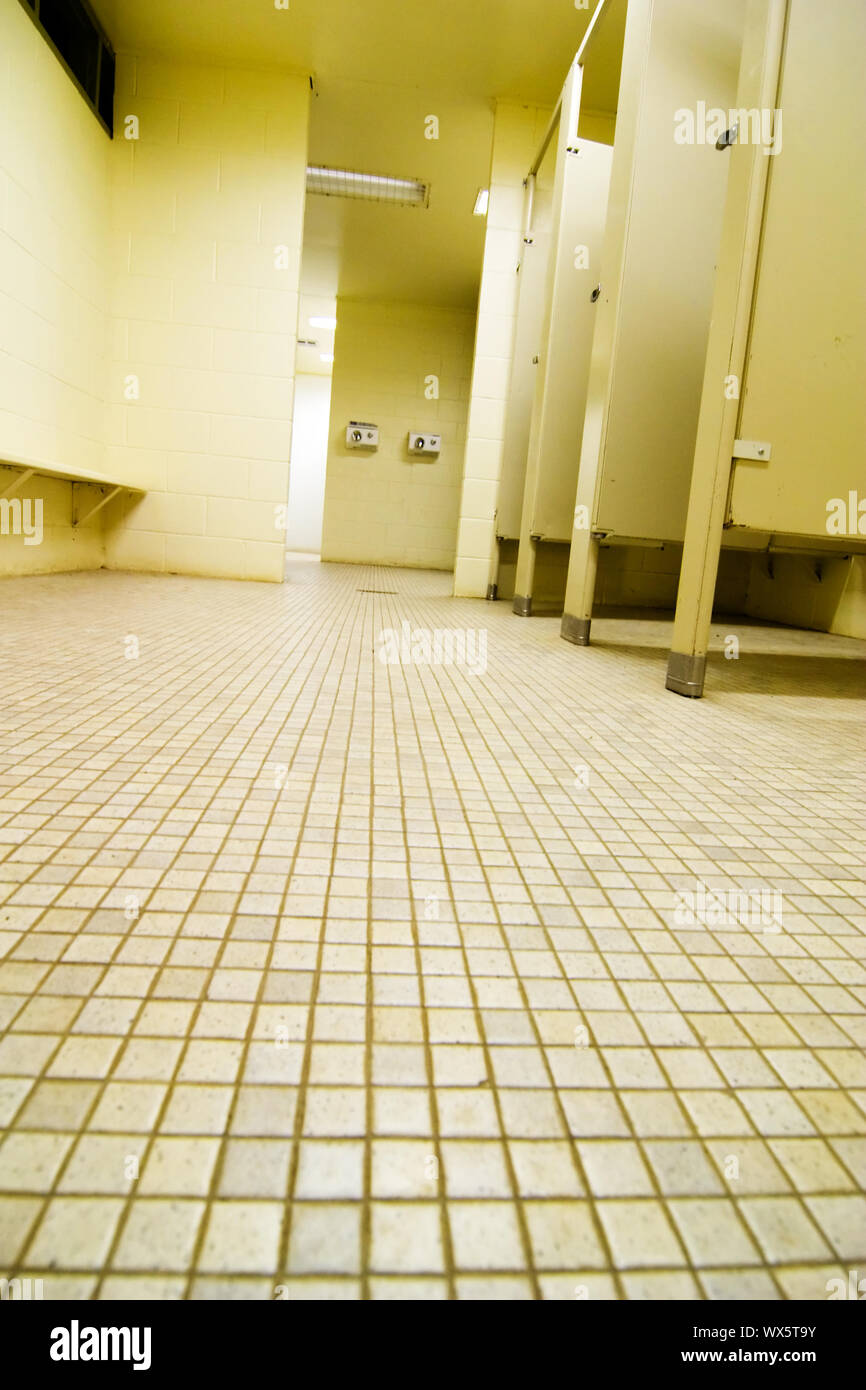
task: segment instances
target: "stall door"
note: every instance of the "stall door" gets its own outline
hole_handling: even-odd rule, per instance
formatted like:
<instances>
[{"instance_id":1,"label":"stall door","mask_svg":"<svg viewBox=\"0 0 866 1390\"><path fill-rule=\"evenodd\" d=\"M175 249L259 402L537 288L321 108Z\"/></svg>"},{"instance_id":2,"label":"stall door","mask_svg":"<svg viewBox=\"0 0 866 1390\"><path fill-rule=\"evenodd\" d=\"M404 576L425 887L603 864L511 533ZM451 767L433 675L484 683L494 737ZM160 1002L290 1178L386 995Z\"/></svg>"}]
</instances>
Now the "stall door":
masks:
<instances>
[{"instance_id":1,"label":"stall door","mask_svg":"<svg viewBox=\"0 0 866 1390\"><path fill-rule=\"evenodd\" d=\"M736 453L768 449L768 457L735 461L729 515L732 525L794 535L827 535L833 502L845 502L846 534L855 533L859 501L866 501L866 273L863 266L866 255L866 93L862 73L866 39L865 0L791 0L778 104L782 114L780 151L772 155L751 330L742 389ZM817 73L833 74L831 85L821 88Z\"/></svg>"},{"instance_id":2,"label":"stall door","mask_svg":"<svg viewBox=\"0 0 866 1390\"><path fill-rule=\"evenodd\" d=\"M531 226L523 245L519 274L519 297L506 420L497 514L497 534L499 538L518 539L520 532L530 431L545 308L545 295L551 239L552 187L544 182L544 171L540 171L536 185Z\"/></svg>"},{"instance_id":3,"label":"stall door","mask_svg":"<svg viewBox=\"0 0 866 1390\"><path fill-rule=\"evenodd\" d=\"M624 60L627 91L621 94L613 169L611 231L606 241L602 300L609 359L600 369L594 397L604 399L604 423L595 526L616 536L671 541L683 540L730 157L700 125L697 112L717 108L727 113L735 107L744 23L744 0L657 0L629 9ZM694 113L693 139L680 141L674 138L684 112Z\"/></svg>"},{"instance_id":4,"label":"stall door","mask_svg":"<svg viewBox=\"0 0 866 1390\"><path fill-rule=\"evenodd\" d=\"M546 540L569 541L572 533L575 496L583 430L601 258L613 151L609 145L578 139L566 156L560 222L556 229L555 264L551 278L548 335L542 350L543 387L539 399L538 472L530 532Z\"/></svg>"}]
</instances>

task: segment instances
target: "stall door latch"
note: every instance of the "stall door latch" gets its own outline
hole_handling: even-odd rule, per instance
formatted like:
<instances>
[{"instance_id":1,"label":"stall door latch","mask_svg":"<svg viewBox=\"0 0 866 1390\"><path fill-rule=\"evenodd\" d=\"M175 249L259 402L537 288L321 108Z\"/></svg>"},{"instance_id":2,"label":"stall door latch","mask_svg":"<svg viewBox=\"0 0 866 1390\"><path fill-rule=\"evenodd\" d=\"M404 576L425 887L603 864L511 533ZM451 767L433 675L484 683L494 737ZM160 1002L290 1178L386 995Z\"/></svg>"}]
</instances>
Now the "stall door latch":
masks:
<instances>
[{"instance_id":1,"label":"stall door latch","mask_svg":"<svg viewBox=\"0 0 866 1390\"><path fill-rule=\"evenodd\" d=\"M737 439L734 442L732 458L765 462L769 462L771 455L771 445L769 441Z\"/></svg>"},{"instance_id":2,"label":"stall door latch","mask_svg":"<svg viewBox=\"0 0 866 1390\"><path fill-rule=\"evenodd\" d=\"M716 149L722 151L736 143L738 138L739 122L734 122L734 124L720 135L716 143Z\"/></svg>"}]
</instances>

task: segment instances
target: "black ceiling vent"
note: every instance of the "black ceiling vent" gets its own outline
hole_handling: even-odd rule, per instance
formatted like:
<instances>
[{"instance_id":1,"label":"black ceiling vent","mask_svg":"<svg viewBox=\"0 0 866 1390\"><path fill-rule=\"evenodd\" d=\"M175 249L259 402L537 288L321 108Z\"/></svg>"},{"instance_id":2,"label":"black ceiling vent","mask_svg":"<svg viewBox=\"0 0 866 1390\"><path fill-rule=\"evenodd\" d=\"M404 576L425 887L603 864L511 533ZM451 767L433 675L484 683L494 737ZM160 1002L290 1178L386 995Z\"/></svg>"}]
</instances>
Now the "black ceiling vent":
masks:
<instances>
[{"instance_id":1,"label":"black ceiling vent","mask_svg":"<svg viewBox=\"0 0 866 1390\"><path fill-rule=\"evenodd\" d=\"M115 54L107 37L86 0L20 0L107 132L112 136L114 122Z\"/></svg>"}]
</instances>

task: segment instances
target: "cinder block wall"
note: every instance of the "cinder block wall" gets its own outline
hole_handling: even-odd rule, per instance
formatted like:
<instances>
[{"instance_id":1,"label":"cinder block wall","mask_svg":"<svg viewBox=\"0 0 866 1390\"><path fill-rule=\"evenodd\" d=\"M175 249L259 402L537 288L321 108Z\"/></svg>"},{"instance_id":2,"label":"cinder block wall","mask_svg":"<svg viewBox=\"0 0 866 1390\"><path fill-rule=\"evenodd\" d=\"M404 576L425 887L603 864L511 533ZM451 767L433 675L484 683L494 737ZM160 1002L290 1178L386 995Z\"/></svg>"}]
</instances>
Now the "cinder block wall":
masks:
<instances>
[{"instance_id":1,"label":"cinder block wall","mask_svg":"<svg viewBox=\"0 0 866 1390\"><path fill-rule=\"evenodd\" d=\"M45 501L46 529L42 545L25 548L21 536L0 535L1 573L108 567L275 580L282 579L285 535L279 510L287 502L298 287L304 211L309 85L306 75L176 64L160 57L119 55L115 139L111 141L22 7L8 0L0 11L0 462L11 455L97 470L148 489L144 498L113 502L90 528L72 531L70 484L33 479L18 495Z\"/></svg>"},{"instance_id":2,"label":"cinder block wall","mask_svg":"<svg viewBox=\"0 0 866 1390\"><path fill-rule=\"evenodd\" d=\"M143 499L117 507L107 542L108 567L279 581L283 574L285 531L278 529L278 508L287 503L300 260L303 229L309 88L307 77L213 67L180 65L159 58L122 56L118 66L115 139L112 150L112 264L110 346L106 377L108 469L149 488Z\"/></svg>"},{"instance_id":3,"label":"cinder block wall","mask_svg":"<svg viewBox=\"0 0 866 1390\"><path fill-rule=\"evenodd\" d=\"M322 548L322 559L449 570L454 563L475 318L469 311L420 305L386 304L340 299L338 306ZM352 419L378 424L381 440L377 452L354 451L346 448L346 427ZM442 454L421 460L408 454L407 437L411 430L442 434ZM427 398L429 377L437 377L439 398Z\"/></svg>"},{"instance_id":4,"label":"cinder block wall","mask_svg":"<svg viewBox=\"0 0 866 1390\"><path fill-rule=\"evenodd\" d=\"M110 140L21 6L6 0L0 6L0 464L11 455L100 471L104 465L104 364L108 279L107 273ZM10 509L0 519L0 575L99 568L104 558L101 518L78 531L71 528L72 484L35 477L14 493L19 502L42 503L44 532L40 545L25 544L24 534L15 533ZM0 468L0 494L14 481L18 470Z\"/></svg>"}]
</instances>

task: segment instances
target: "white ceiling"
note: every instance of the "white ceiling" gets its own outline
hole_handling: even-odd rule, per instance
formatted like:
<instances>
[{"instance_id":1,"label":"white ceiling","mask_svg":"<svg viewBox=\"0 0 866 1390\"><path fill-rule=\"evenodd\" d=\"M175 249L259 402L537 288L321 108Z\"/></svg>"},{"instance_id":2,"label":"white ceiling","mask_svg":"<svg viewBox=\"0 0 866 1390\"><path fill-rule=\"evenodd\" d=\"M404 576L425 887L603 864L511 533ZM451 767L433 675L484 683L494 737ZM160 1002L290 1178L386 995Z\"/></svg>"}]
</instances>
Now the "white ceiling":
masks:
<instances>
[{"instance_id":1,"label":"white ceiling","mask_svg":"<svg viewBox=\"0 0 866 1390\"><path fill-rule=\"evenodd\" d=\"M277 11L270 0L202 0L91 0L114 45L119 51L158 51L185 59L283 68L313 74L316 91L311 99L310 162L423 180L431 184L430 208L399 207L314 196L308 197L302 291L309 302L332 302L336 295L473 307L477 297L485 220L472 216L476 193L488 180L495 99L501 97L552 106L591 16L569 0L290 0L290 11ZM586 104L600 110L615 110L618 56L615 33L586 79ZM330 348L322 332L307 331L303 307L298 337L316 337L317 350L303 350L311 363ZM439 140L424 139L426 116L439 117ZM607 27L619 29L617 17Z\"/></svg>"},{"instance_id":2,"label":"white ceiling","mask_svg":"<svg viewBox=\"0 0 866 1390\"><path fill-rule=\"evenodd\" d=\"M507 97L541 103L552 101L589 21L590 9L578 9L572 0L290 0L289 11L277 11L269 0L124 0L90 0L116 47L127 50L162 51L211 61L287 67L329 78L420 88L471 98Z\"/></svg>"}]
</instances>

